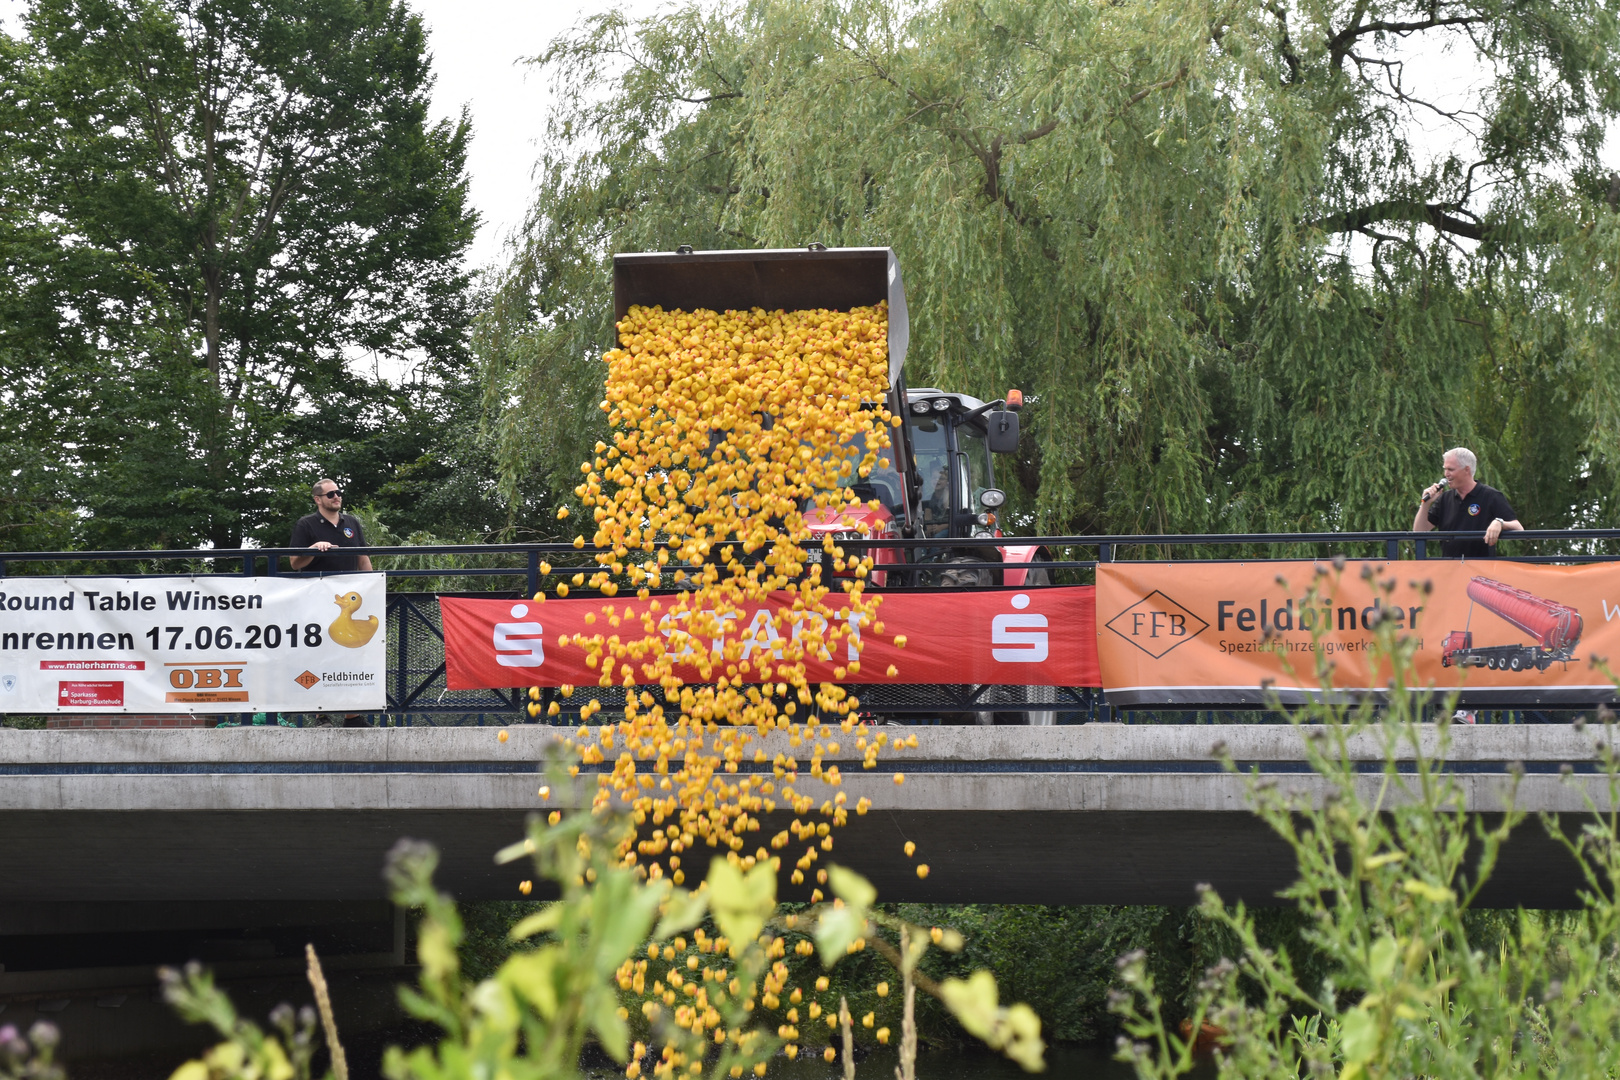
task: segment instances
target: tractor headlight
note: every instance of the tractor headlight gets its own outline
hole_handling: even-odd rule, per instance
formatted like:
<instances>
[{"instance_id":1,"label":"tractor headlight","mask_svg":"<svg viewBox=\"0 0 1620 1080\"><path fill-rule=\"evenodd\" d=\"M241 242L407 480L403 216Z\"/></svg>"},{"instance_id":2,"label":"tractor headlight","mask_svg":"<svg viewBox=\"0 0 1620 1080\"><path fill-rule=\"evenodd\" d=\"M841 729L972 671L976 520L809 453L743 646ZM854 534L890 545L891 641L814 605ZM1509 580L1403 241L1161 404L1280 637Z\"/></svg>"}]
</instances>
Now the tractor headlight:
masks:
<instances>
[{"instance_id":1,"label":"tractor headlight","mask_svg":"<svg viewBox=\"0 0 1620 1080\"><path fill-rule=\"evenodd\" d=\"M946 398L938 398L933 400L932 405L933 411L938 412L947 411L950 407L950 399Z\"/></svg>"}]
</instances>

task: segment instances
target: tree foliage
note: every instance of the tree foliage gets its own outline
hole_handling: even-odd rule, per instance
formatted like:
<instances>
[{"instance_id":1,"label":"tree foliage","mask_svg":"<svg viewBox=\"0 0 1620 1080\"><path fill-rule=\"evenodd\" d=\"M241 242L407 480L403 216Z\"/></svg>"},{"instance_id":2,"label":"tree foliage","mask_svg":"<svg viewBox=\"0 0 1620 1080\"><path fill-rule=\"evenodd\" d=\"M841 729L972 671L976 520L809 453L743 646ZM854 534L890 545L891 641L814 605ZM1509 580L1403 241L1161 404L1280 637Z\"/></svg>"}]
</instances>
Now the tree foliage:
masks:
<instances>
[{"instance_id":1,"label":"tree foliage","mask_svg":"<svg viewBox=\"0 0 1620 1080\"><path fill-rule=\"evenodd\" d=\"M288 511L307 511L299 491L343 456L366 481L377 457L390 463L371 490L392 478L392 464L421 457L453 408L440 389L465 366L470 284L461 261L475 221L465 204L467 120L433 123L426 117L432 82L421 21L403 3L375 0L33 0L23 38L0 41L0 177L6 210L0 222L0 348L6 441L51 464L64 500L79 511L86 543L119 546L210 542L233 547L250 534L284 543ZM375 358L415 370L403 389L367 370Z\"/></svg>"},{"instance_id":2,"label":"tree foliage","mask_svg":"<svg viewBox=\"0 0 1620 1080\"><path fill-rule=\"evenodd\" d=\"M615 12L587 19L537 59L559 89L529 222L477 336L507 484L534 472L564 477L596 435L600 351L612 341L609 254L619 251L802 245L893 245L902 260L913 320L909 380L995 397L1010 384L1034 395L1018 479L1040 528L1067 532L1406 527L1414 493L1450 445L1470 444L1531 526L1610 523L1620 480L1611 449L1620 417L1615 321L1620 255L1620 182L1605 174L1599 153L1620 99L1612 58L1620 9L1613 0L1136 0L1111 5L1055 0L758 0L693 6L637 21Z\"/></svg>"}]
</instances>

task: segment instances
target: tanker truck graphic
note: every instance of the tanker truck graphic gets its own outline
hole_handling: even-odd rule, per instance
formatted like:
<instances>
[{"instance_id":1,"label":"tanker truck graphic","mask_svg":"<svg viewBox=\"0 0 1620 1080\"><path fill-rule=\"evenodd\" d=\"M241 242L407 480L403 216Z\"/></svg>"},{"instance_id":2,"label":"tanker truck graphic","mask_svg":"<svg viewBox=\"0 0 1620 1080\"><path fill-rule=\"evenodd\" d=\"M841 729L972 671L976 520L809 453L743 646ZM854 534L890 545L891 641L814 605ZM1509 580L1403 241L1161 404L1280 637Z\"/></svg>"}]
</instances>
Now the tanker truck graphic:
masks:
<instances>
[{"instance_id":1,"label":"tanker truck graphic","mask_svg":"<svg viewBox=\"0 0 1620 1080\"><path fill-rule=\"evenodd\" d=\"M1583 620L1578 610L1557 602L1538 597L1524 590L1484 577L1473 577L1466 591L1471 601L1489 610L1535 639L1535 643L1474 648L1470 630L1453 631L1445 637L1442 648L1442 666L1479 666L1494 670L1520 671L1533 666L1543 672L1554 662L1570 663L1583 630ZM1473 608L1471 603L1469 617L1471 623Z\"/></svg>"}]
</instances>

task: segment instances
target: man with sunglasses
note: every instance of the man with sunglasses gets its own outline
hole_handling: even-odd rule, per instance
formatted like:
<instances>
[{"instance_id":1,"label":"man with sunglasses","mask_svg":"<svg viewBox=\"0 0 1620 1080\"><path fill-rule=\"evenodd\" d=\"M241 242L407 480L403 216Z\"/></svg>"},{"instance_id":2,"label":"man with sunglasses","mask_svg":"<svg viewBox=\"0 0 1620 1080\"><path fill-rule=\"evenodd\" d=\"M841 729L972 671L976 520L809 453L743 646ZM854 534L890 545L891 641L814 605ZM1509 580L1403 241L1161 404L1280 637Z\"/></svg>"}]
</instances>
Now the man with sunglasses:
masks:
<instances>
[{"instance_id":1,"label":"man with sunglasses","mask_svg":"<svg viewBox=\"0 0 1620 1080\"><path fill-rule=\"evenodd\" d=\"M355 517L341 512L343 492L333 480L324 478L313 484L312 492L317 512L300 518L295 525L289 546L295 548L309 548L321 553L309 556L291 556L290 561L293 570L311 570L325 572L358 570L368 572L372 571L371 559L366 555L333 554L334 549L366 546L361 524Z\"/></svg>"}]
</instances>

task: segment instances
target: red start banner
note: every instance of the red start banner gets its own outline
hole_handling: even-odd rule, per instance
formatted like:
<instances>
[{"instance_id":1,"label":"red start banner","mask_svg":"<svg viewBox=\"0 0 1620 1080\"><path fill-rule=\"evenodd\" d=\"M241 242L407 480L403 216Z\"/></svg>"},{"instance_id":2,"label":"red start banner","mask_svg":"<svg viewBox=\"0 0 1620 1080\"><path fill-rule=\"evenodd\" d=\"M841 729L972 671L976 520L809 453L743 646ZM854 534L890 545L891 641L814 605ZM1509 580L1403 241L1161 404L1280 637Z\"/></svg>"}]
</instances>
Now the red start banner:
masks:
<instances>
[{"instance_id":1,"label":"red start banner","mask_svg":"<svg viewBox=\"0 0 1620 1080\"><path fill-rule=\"evenodd\" d=\"M827 597L828 612L844 620L861 645L858 653L848 639L838 641L837 651L848 655L804 661L809 682L1099 686L1094 586L883 594L874 619L884 626L879 635L840 597ZM440 598L449 689L598 684L601 672L586 664L587 650L574 642L574 635L618 634L627 642L644 637L648 617L678 661L677 673L687 682L703 682L693 659L706 651L715 659L714 678L725 668L720 656L728 641L739 645L750 670L738 676L743 681L761 681L760 664L785 661L783 643L826 630L819 614L791 610L792 595L778 592L726 619L727 636L703 640L684 632L693 612L682 609L680 596L616 602L599 598L543 601ZM609 626L609 615L620 620L619 630ZM843 678L835 676L834 667L846 667ZM859 658L858 671L845 666Z\"/></svg>"}]
</instances>

